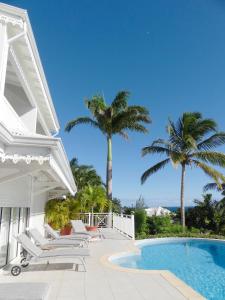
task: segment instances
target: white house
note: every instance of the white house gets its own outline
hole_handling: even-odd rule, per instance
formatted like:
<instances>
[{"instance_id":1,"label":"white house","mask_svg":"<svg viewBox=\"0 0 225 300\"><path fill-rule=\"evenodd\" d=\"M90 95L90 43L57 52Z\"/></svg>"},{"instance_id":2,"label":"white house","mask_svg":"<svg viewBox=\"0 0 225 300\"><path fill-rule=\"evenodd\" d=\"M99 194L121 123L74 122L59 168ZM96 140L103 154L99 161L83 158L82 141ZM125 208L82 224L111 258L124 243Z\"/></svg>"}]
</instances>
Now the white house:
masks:
<instances>
[{"instance_id":1,"label":"white house","mask_svg":"<svg viewBox=\"0 0 225 300\"><path fill-rule=\"evenodd\" d=\"M47 200L70 193L75 194L76 188L64 148L61 139L56 137L59 130L59 125L40 59L27 12L23 10L0 3L0 268L17 256L17 242L12 236L24 230L27 225L37 227L42 231L44 219L44 207Z\"/></svg>"},{"instance_id":2,"label":"white house","mask_svg":"<svg viewBox=\"0 0 225 300\"><path fill-rule=\"evenodd\" d=\"M165 208L158 206L160 207L153 207L145 209L145 210L147 214L147 216L161 216L170 215L171 213L171 211Z\"/></svg>"}]
</instances>

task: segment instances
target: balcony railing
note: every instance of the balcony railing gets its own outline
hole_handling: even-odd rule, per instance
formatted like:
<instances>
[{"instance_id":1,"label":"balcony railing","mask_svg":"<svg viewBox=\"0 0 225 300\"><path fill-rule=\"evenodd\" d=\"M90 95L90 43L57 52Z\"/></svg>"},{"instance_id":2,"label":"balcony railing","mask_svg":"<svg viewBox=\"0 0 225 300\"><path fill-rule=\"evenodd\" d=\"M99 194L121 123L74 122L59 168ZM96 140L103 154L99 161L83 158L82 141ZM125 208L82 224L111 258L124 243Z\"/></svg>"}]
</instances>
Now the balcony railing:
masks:
<instances>
[{"instance_id":1,"label":"balcony railing","mask_svg":"<svg viewBox=\"0 0 225 300\"><path fill-rule=\"evenodd\" d=\"M81 219L86 225L91 226L96 226L99 228L113 228L120 232L122 234L132 239L135 239L135 228L134 215L127 215L111 213L81 213L77 214L76 219Z\"/></svg>"},{"instance_id":2,"label":"balcony railing","mask_svg":"<svg viewBox=\"0 0 225 300\"><path fill-rule=\"evenodd\" d=\"M135 226L134 215L130 215L116 214L114 212L113 217L113 228L114 228L123 234L133 239L135 239Z\"/></svg>"}]
</instances>

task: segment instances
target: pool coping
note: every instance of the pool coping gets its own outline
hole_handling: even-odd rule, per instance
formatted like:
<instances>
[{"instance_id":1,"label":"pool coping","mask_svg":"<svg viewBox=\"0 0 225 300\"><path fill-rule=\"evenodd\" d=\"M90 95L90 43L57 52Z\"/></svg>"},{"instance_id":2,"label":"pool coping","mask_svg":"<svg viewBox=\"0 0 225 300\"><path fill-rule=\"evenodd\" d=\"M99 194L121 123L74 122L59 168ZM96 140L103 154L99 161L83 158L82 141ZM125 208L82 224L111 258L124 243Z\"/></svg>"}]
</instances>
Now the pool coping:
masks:
<instances>
[{"instance_id":1,"label":"pool coping","mask_svg":"<svg viewBox=\"0 0 225 300\"><path fill-rule=\"evenodd\" d=\"M105 266L120 272L134 273L151 274L157 274L163 277L166 281L180 292L186 299L193 300L201 300L206 299L201 294L196 291L190 286L176 276L175 274L168 270L145 270L122 267L111 262L111 259L119 257L129 256L131 255L140 254L140 249L138 245L146 244L151 241L152 242L159 242L163 240L165 241L188 240L202 240L221 241L225 242L224 240L215 239L197 238L171 237L173 238L162 238L148 239L136 241L133 241L132 245L129 245L125 251L114 253L109 254L105 255L100 258L100 262Z\"/></svg>"}]
</instances>

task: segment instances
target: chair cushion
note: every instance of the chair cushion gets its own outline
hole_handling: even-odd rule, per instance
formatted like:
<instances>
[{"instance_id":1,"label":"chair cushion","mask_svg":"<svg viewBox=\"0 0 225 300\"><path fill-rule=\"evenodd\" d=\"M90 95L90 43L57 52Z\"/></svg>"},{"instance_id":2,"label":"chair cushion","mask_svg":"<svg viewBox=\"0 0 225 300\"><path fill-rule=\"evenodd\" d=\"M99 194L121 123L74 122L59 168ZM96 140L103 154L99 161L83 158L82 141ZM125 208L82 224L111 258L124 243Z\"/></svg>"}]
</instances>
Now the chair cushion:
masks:
<instances>
[{"instance_id":1,"label":"chair cushion","mask_svg":"<svg viewBox=\"0 0 225 300\"><path fill-rule=\"evenodd\" d=\"M46 283L36 283L32 282L22 283L16 283L12 282L14 283L1 283L0 286L0 300L46 300L49 292L50 286Z\"/></svg>"}]
</instances>

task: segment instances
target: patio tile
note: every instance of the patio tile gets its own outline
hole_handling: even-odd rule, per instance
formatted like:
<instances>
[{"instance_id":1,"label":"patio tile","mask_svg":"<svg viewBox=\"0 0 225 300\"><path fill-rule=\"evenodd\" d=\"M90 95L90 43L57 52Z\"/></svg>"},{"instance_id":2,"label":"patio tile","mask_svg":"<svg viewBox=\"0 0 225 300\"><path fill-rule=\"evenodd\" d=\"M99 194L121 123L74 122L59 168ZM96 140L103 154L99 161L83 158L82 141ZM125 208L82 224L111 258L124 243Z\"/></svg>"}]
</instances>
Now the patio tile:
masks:
<instances>
[{"instance_id":1,"label":"patio tile","mask_svg":"<svg viewBox=\"0 0 225 300\"><path fill-rule=\"evenodd\" d=\"M4 272L0 277L0 282L46 282L50 284L51 288L49 296L49 300L120 300L181 300L188 299L171 283L164 277L159 274L155 273L124 272L110 267L101 262L102 256L126 251L133 246L133 241L127 239L111 229L105 229L104 232L106 238L101 242L90 243L91 256L86 260L87 268L87 272L80 271L74 271L72 263L50 264L51 265L38 264L32 265L18 277L11 276L9 272Z\"/></svg>"}]
</instances>

